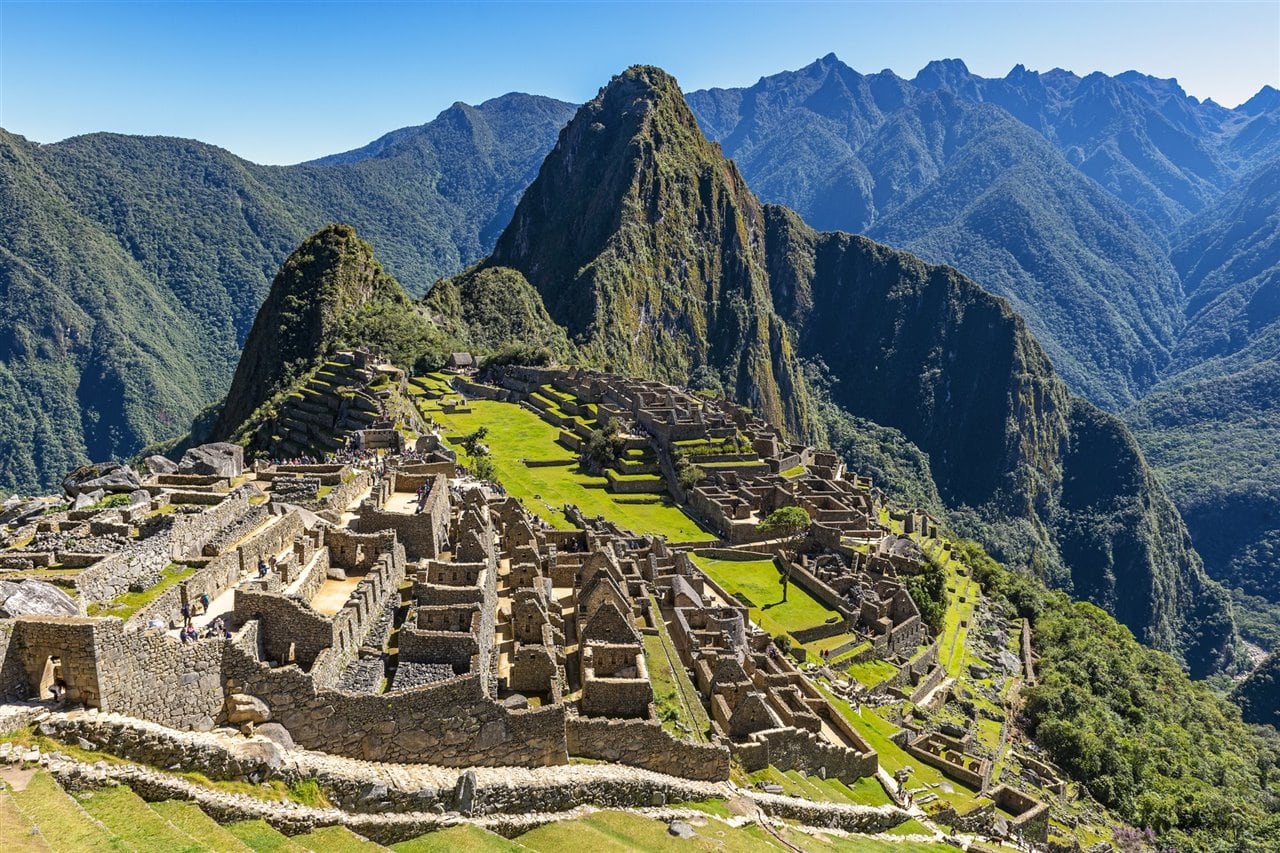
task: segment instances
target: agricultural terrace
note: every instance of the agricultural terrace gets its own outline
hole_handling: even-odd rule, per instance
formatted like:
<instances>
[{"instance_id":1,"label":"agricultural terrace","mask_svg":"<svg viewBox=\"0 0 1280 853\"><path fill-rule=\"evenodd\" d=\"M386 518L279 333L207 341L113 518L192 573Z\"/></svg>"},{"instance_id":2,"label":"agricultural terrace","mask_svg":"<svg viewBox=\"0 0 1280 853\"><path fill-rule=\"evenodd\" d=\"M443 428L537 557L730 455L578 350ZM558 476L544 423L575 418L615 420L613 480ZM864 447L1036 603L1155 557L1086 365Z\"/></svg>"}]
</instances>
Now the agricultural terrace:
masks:
<instances>
[{"instance_id":1,"label":"agricultural terrace","mask_svg":"<svg viewBox=\"0 0 1280 853\"><path fill-rule=\"evenodd\" d=\"M433 399L426 395L416 397L420 411L440 424L448 442L459 449L462 438L485 426L489 430L483 442L489 447L499 480L507 492L519 499L526 508L559 529L571 529L573 525L564 517L563 506L574 503L586 516L599 515L631 531L665 536L672 542L705 541L711 537L665 495L616 495L606 491L607 478L588 474L578 465L578 455L556 443L560 430L521 405L487 400L468 400L468 412L446 413L439 403L448 397ZM554 465L531 467L525 461L559 463Z\"/></svg>"}]
</instances>

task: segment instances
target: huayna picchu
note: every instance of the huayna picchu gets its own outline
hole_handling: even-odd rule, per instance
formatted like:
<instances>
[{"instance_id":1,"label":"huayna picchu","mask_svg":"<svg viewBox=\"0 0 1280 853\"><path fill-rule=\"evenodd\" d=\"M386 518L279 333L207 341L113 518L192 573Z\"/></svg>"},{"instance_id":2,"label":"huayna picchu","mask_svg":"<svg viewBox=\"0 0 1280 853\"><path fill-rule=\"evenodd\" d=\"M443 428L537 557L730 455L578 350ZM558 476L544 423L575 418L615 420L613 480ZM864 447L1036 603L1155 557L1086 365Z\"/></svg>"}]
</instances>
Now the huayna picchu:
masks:
<instances>
[{"instance_id":1,"label":"huayna picchu","mask_svg":"<svg viewBox=\"0 0 1280 853\"><path fill-rule=\"evenodd\" d=\"M73 470L60 495L5 503L0 524L0 830L40 849L567 849L597 842L623 848L900 850L1273 849L1280 840L1274 766L1280 738L1188 676L1222 671L1238 653L1229 600L1205 575L1181 520L1122 422L1070 393L1012 307L959 273L853 235L812 231L792 210L760 203L695 121L673 77L643 65L618 75L566 125L489 257L414 301L349 225L326 226L287 258L254 320L228 395L182 438L135 459ZM894 497L920 484L879 482L824 445L857 431L910 460L884 470L928 472L939 506L913 506Z\"/></svg>"}]
</instances>

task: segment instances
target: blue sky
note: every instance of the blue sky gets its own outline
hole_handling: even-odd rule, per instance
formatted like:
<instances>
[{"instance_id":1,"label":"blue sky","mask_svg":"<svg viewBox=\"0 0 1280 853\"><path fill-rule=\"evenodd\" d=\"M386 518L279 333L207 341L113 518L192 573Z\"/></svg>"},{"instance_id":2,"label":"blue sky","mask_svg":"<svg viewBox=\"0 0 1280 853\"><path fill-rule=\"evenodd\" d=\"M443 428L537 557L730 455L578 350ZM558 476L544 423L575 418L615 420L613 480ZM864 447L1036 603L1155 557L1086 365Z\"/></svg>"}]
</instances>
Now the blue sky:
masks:
<instances>
[{"instance_id":1,"label":"blue sky","mask_svg":"<svg viewBox=\"0 0 1280 853\"><path fill-rule=\"evenodd\" d=\"M1190 94L1234 106L1266 84L1280 87L1280 0L1237 2L854 2L577 2L541 3L75 2L0 0L0 126L43 143L97 130L192 137L220 145L259 163L291 163L360 146L390 129L424 123L455 101L478 102L509 91L526 91L578 102L588 99L616 72L633 63L658 64L675 75L685 89L749 85L763 75L798 68L831 51L863 73L889 68L908 78L932 58L958 57L983 76L1003 76L1017 62L1042 71L1059 65L1079 73L1133 70L1178 79Z\"/></svg>"}]
</instances>

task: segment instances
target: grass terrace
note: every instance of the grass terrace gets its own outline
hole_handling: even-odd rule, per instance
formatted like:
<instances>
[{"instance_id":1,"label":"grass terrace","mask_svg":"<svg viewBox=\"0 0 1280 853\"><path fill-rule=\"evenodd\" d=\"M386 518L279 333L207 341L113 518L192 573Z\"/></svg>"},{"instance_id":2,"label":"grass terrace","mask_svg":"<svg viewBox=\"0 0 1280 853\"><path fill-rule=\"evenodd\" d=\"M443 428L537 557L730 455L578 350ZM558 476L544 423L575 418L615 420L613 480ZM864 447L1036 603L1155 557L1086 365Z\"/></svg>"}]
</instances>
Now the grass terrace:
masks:
<instances>
[{"instance_id":1,"label":"grass terrace","mask_svg":"<svg viewBox=\"0 0 1280 853\"><path fill-rule=\"evenodd\" d=\"M771 559L747 560L726 560L693 555L694 562L711 578L750 609L750 618L771 635L788 634L823 624L836 613L823 605L795 583L789 585L786 603L782 601L781 575ZM808 655L815 661L819 660L819 651L824 648L837 646L852 638L848 634L835 638L827 638L805 646Z\"/></svg>"},{"instance_id":2,"label":"grass terrace","mask_svg":"<svg viewBox=\"0 0 1280 853\"><path fill-rule=\"evenodd\" d=\"M674 736L705 743L711 727L709 718L698 693L684 668L664 623L659 619L658 633L643 635L646 663L653 689L655 709L662 726ZM656 600L651 599L654 614L659 612Z\"/></svg>"},{"instance_id":3,"label":"grass terrace","mask_svg":"<svg viewBox=\"0 0 1280 853\"><path fill-rule=\"evenodd\" d=\"M126 592L105 605L93 604L88 609L88 616L117 616L126 621L138 611L153 601L171 587L188 579L196 573L197 568L179 564L170 564L163 572L159 581L147 589L140 592Z\"/></svg>"},{"instance_id":4,"label":"grass terrace","mask_svg":"<svg viewBox=\"0 0 1280 853\"><path fill-rule=\"evenodd\" d=\"M669 499L661 498L639 501L633 496L615 495L605 490L606 477L586 474L578 464L577 455L556 443L560 430L520 405L488 400L469 401L470 413L445 413L439 406L420 397L418 401L423 414L436 420L445 430L447 440L456 445L460 439L484 426L489 430L484 442L490 447L499 480L509 493L521 500L525 507L558 529L573 528L563 514L564 504L575 504L587 515L600 515L634 532L663 535L673 542L704 541L713 537L704 531ZM529 467L524 460L561 463L543 467Z\"/></svg>"}]
</instances>

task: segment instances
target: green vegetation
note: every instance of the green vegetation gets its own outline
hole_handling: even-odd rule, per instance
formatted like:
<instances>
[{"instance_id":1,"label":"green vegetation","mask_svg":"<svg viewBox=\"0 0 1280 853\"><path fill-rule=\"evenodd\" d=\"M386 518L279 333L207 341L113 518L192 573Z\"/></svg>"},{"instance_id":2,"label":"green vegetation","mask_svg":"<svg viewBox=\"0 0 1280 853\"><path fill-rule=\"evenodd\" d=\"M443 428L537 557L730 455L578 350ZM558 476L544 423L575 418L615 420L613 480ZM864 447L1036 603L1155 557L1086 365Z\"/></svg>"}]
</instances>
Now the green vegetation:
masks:
<instances>
[{"instance_id":1,"label":"green vegetation","mask_svg":"<svg viewBox=\"0 0 1280 853\"><path fill-rule=\"evenodd\" d=\"M646 664L653 687L655 711L664 728L676 737L705 742L710 728L710 720L702 705L700 696L680 662L678 654L664 624L660 624L657 633L644 635L643 640ZM657 602L653 601L653 613L659 613Z\"/></svg>"},{"instance_id":2,"label":"green vegetation","mask_svg":"<svg viewBox=\"0 0 1280 853\"><path fill-rule=\"evenodd\" d=\"M135 849L154 849L184 853L197 853L207 848L154 811L127 786L114 786L79 793L75 796L82 808L120 838L126 844Z\"/></svg>"},{"instance_id":3,"label":"green vegetation","mask_svg":"<svg viewBox=\"0 0 1280 853\"><path fill-rule=\"evenodd\" d=\"M787 600L783 602L782 577L772 559L746 560L728 560L702 557L694 555L693 559L697 565L728 592L749 608L750 618L775 637L824 624L834 613L800 588L790 588Z\"/></svg>"},{"instance_id":4,"label":"green vegetation","mask_svg":"<svg viewBox=\"0 0 1280 853\"><path fill-rule=\"evenodd\" d=\"M30 824L40 829L41 833L59 853L98 853L102 851L118 851L124 853L133 849L129 842L91 817L65 792L47 772L41 771L30 779L25 790L12 792L11 796L20 815Z\"/></svg>"},{"instance_id":5,"label":"green vegetation","mask_svg":"<svg viewBox=\"0 0 1280 853\"><path fill-rule=\"evenodd\" d=\"M261 819L236 822L225 826L238 839L256 853L306 853L307 848L294 842Z\"/></svg>"},{"instance_id":6,"label":"green vegetation","mask_svg":"<svg viewBox=\"0 0 1280 853\"><path fill-rule=\"evenodd\" d=\"M775 510L757 525L757 531L771 538L789 539L796 536L810 526L810 518L806 510L798 506L786 506Z\"/></svg>"},{"instance_id":7,"label":"green vegetation","mask_svg":"<svg viewBox=\"0 0 1280 853\"><path fill-rule=\"evenodd\" d=\"M122 619L127 620L170 588L192 577L198 569L180 564L170 564L163 572L158 582L140 592L126 592L104 605L93 604L89 608L89 616L117 616Z\"/></svg>"},{"instance_id":8,"label":"green vegetation","mask_svg":"<svg viewBox=\"0 0 1280 853\"><path fill-rule=\"evenodd\" d=\"M248 849L238 838L211 818L194 802L170 800L160 802L150 803L149 807L171 824L217 853L242 853Z\"/></svg>"},{"instance_id":9,"label":"green vegetation","mask_svg":"<svg viewBox=\"0 0 1280 853\"><path fill-rule=\"evenodd\" d=\"M417 398L424 415L432 418L443 426L451 441L485 426L488 430L485 440L491 449L497 478L508 492L521 500L527 509L562 530L572 527L563 514L564 504L576 504L586 515L602 515L628 529L666 536L672 541L703 541L710 537L668 499L653 503L626 503L604 490L604 479L592 476L581 470L574 453L557 445L559 430L521 406L488 400L469 400L470 413L446 413L435 403ZM539 461L559 461L562 465L532 467L524 464L525 459Z\"/></svg>"},{"instance_id":10,"label":"green vegetation","mask_svg":"<svg viewBox=\"0 0 1280 853\"><path fill-rule=\"evenodd\" d=\"M482 828L467 823L431 832L409 841L393 844L390 848L398 853L512 853L529 849Z\"/></svg>"},{"instance_id":11,"label":"green vegetation","mask_svg":"<svg viewBox=\"0 0 1280 853\"><path fill-rule=\"evenodd\" d=\"M364 839L342 826L318 827L309 833L295 836L290 840L313 851L324 851L324 853L369 853L386 849L380 845Z\"/></svg>"},{"instance_id":12,"label":"green vegetation","mask_svg":"<svg viewBox=\"0 0 1280 853\"><path fill-rule=\"evenodd\" d=\"M1210 851L1274 849L1280 839L1277 807L1280 802L1280 781L1275 770L1280 753L1280 738L1272 728L1248 727L1240 719L1240 711L1188 677L1172 657L1139 644L1128 630L1094 605L1072 601L1060 592L1049 592L1036 580L1005 570L973 543L961 542L957 548L989 595L1005 602L1032 623L1040 683L1026 692L1024 708L1031 734L1057 764L1130 825L1151 828L1179 848Z\"/></svg>"},{"instance_id":13,"label":"green vegetation","mask_svg":"<svg viewBox=\"0 0 1280 853\"><path fill-rule=\"evenodd\" d=\"M942 631L948 609L947 573L942 563L927 554L920 574L905 576L902 581L920 611L922 620L935 635Z\"/></svg>"}]
</instances>

